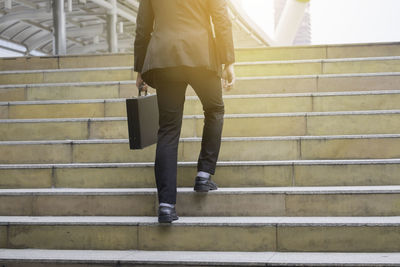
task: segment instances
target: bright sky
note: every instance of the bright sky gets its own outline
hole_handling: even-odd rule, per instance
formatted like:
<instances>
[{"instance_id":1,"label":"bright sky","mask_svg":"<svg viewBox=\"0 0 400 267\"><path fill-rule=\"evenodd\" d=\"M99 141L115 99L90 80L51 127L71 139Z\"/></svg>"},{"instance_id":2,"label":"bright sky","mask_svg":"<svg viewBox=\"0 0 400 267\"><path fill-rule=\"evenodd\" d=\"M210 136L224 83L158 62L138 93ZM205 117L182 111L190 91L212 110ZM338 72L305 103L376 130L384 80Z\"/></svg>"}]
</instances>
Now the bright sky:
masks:
<instances>
[{"instance_id":1,"label":"bright sky","mask_svg":"<svg viewBox=\"0 0 400 267\"><path fill-rule=\"evenodd\" d=\"M379 42L400 41L400 0L311 0L310 6L312 30L312 44L343 43L374 42ZM274 27L273 8L273 0L242 0L243 6L254 20L262 26L269 35L273 36Z\"/></svg>"}]
</instances>

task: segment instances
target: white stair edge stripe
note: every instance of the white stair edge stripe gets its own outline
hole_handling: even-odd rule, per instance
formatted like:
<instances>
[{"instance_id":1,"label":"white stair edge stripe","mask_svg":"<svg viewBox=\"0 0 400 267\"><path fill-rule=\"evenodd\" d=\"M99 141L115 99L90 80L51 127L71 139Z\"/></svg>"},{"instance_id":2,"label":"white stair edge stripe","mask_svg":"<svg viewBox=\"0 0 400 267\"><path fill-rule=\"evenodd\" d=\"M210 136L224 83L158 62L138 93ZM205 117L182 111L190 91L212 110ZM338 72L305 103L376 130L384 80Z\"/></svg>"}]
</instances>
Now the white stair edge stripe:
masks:
<instances>
[{"instance_id":1,"label":"white stair edge stripe","mask_svg":"<svg viewBox=\"0 0 400 267\"><path fill-rule=\"evenodd\" d=\"M311 253L307 252L241 252L187 251L149 251L131 250L127 251L117 250L56 250L34 249L0 249L0 260L24 262L30 261L37 262L43 261L47 262L78 263L111 263L116 262L123 263L148 263L169 264L173 263L180 264L199 264L203 263L228 264L231 266L238 264L259 264L264 267L267 264L309 264L328 265L354 266L354 264L362 264L362 266L397 266L400 261L400 253L340 253L336 252L322 253L315 252Z\"/></svg>"},{"instance_id":2,"label":"white stair edge stripe","mask_svg":"<svg viewBox=\"0 0 400 267\"><path fill-rule=\"evenodd\" d=\"M400 158L396 159L364 159L342 160L293 160L271 161L221 161L217 162L217 166L224 167L256 166L309 166L322 165L326 166L347 165L377 165L400 164ZM48 168L137 168L154 167L154 162L141 162L137 163L73 163L39 164L0 164L0 169L20 169L35 168L39 169ZM193 167L197 166L197 162L178 162L178 166L183 167Z\"/></svg>"},{"instance_id":3,"label":"white stair edge stripe","mask_svg":"<svg viewBox=\"0 0 400 267\"><path fill-rule=\"evenodd\" d=\"M221 142L231 142L254 141L286 141L317 140L324 140L347 139L375 139L396 138L400 138L400 134L370 134L368 135L342 135L320 136L283 136L261 137L223 137ZM128 144L130 140L126 139L88 139L86 140L48 140L26 141L0 141L0 145L34 145L57 144L122 144ZM189 137L187 138L181 138L179 142L201 142L201 137Z\"/></svg>"},{"instance_id":4,"label":"white stair edge stripe","mask_svg":"<svg viewBox=\"0 0 400 267\"><path fill-rule=\"evenodd\" d=\"M353 216L349 217L246 217L243 216L239 217L181 217L178 221L173 223L174 226L196 225L239 226L264 226L268 225L273 226L393 226L400 226L400 216L362 217L357 217ZM65 225L147 225L152 224L159 225L158 221L156 216L152 217L146 216L0 216L0 225Z\"/></svg>"},{"instance_id":5,"label":"white stair edge stripe","mask_svg":"<svg viewBox=\"0 0 400 267\"><path fill-rule=\"evenodd\" d=\"M374 57L352 58L328 59L310 59L288 60L265 61L261 61L239 62L235 63L236 66L259 65L288 64L316 63L346 62L367 61L381 61L400 60L400 56L385 56L383 57ZM48 69L26 70L18 70L0 71L0 75L9 74L37 73L62 72L87 71L117 70L128 70L126 69L134 70L133 66L121 66L115 67L99 67L77 68Z\"/></svg>"},{"instance_id":6,"label":"white stair edge stripe","mask_svg":"<svg viewBox=\"0 0 400 267\"><path fill-rule=\"evenodd\" d=\"M47 69L27 70L18 70L0 71L0 75L11 74L18 74L39 73L47 73L68 72L72 72L89 71L93 71L114 70L132 70L135 68L132 66L121 66L117 67L98 67L78 68L73 68L53 69Z\"/></svg>"},{"instance_id":7,"label":"white stair edge stripe","mask_svg":"<svg viewBox=\"0 0 400 267\"><path fill-rule=\"evenodd\" d=\"M382 57L372 57L350 58L346 58L324 59L310 59L288 60L266 61L256 61L238 62L234 64L237 66L260 65L286 64L292 64L313 63L326 63L347 62L354 62L361 61L359 62L368 61L383 61L396 60L400 60L400 56L384 56Z\"/></svg>"},{"instance_id":8,"label":"white stair edge stripe","mask_svg":"<svg viewBox=\"0 0 400 267\"><path fill-rule=\"evenodd\" d=\"M346 116L357 115L361 116L372 115L395 115L400 114L400 110L368 110L364 111L339 111L317 112L304 112L282 113L263 113L241 114L225 114L224 117L226 119L249 118L260 118L283 117L306 117L329 116ZM121 121L127 121L127 117L84 117L80 118L54 118L32 119L0 119L0 124L3 123L51 123L74 122L98 122ZM204 115L184 115L182 118L186 120L191 119L204 119Z\"/></svg>"},{"instance_id":9,"label":"white stair edge stripe","mask_svg":"<svg viewBox=\"0 0 400 267\"><path fill-rule=\"evenodd\" d=\"M335 186L295 187L237 187L222 187L215 191L210 191L208 195L221 195L232 194L236 195L251 194L275 194L298 195L315 195L338 194L400 194L400 185L386 185L384 186ZM104 195L125 195L132 195L155 194L157 192L156 188L40 188L38 189L0 189L0 196L40 196L45 195L64 196L95 195L99 196ZM185 194L198 194L194 192L192 187L178 187L178 193Z\"/></svg>"},{"instance_id":10,"label":"white stair edge stripe","mask_svg":"<svg viewBox=\"0 0 400 267\"><path fill-rule=\"evenodd\" d=\"M356 73L334 74L324 74L302 75L293 75L271 76L261 76L241 77L237 77L236 81L237 80L254 80L277 79L298 79L321 78L329 78L352 77L365 77L388 76L399 76L400 72L379 72L377 73ZM80 86L103 85L107 85L130 84L136 84L136 80L124 80L120 81L115 81L93 82L94 81L86 82L79 82L57 83L43 83L21 84L0 84L0 89L31 87L49 87L56 86L54 87L71 86Z\"/></svg>"},{"instance_id":11,"label":"white stair edge stripe","mask_svg":"<svg viewBox=\"0 0 400 267\"><path fill-rule=\"evenodd\" d=\"M393 45L397 46L400 45L400 42L396 41L388 41L386 42L355 43L335 44L316 44L310 45L288 46L280 46L258 47L254 47L256 48L249 47L239 48L235 48L235 50L272 50L280 49L289 50L299 48L306 48L310 49L315 48L349 48L362 46L367 47L377 47L389 45Z\"/></svg>"},{"instance_id":12,"label":"white stair edge stripe","mask_svg":"<svg viewBox=\"0 0 400 267\"><path fill-rule=\"evenodd\" d=\"M353 62L376 61L383 61L400 60L400 56L386 56L382 57L374 57L352 58L326 59L309 59L289 60L261 61L236 62L234 66L267 65L294 64L321 63L321 64L325 63L348 62ZM76 68L50 69L21 70L0 71L0 75L9 74L39 73L49 73L66 72L89 71L115 70L134 70L134 66L114 66L112 67L98 67Z\"/></svg>"},{"instance_id":13,"label":"white stair edge stripe","mask_svg":"<svg viewBox=\"0 0 400 267\"><path fill-rule=\"evenodd\" d=\"M0 106L9 105L7 106L28 105L43 105L62 104L93 104L109 102L123 102L121 101L126 99L118 99L118 101L106 101L106 99L74 99L72 100L39 100L19 101L6 101L0 102Z\"/></svg>"},{"instance_id":14,"label":"white stair edge stripe","mask_svg":"<svg viewBox=\"0 0 400 267\"><path fill-rule=\"evenodd\" d=\"M354 73L332 74L322 74L300 75L293 75L271 76L255 76L239 77L238 76L236 80L258 80L279 79L295 79L324 78L334 78L355 77L368 77L389 76L398 76L400 72L379 72L377 73Z\"/></svg>"},{"instance_id":15,"label":"white stair edge stripe","mask_svg":"<svg viewBox=\"0 0 400 267\"><path fill-rule=\"evenodd\" d=\"M279 93L273 94L261 94L239 95L224 95L223 98L226 99L257 98L280 98L303 97L315 97L338 96L347 96L370 95L384 95L399 94L400 90L380 90L378 91L374 90L369 91L354 91L332 92L323 92L301 93L295 93L277 94ZM187 99L189 100L196 99L197 101L197 96L188 96Z\"/></svg>"},{"instance_id":16,"label":"white stair edge stripe","mask_svg":"<svg viewBox=\"0 0 400 267\"><path fill-rule=\"evenodd\" d=\"M130 81L109 81L95 82L91 81L83 82L74 82L54 83L43 83L23 84L2 84L0 85L0 89L6 88L35 87L50 87L57 86L61 87L66 86L82 86L103 85L109 85L130 84L136 84L136 81L132 80L128 80Z\"/></svg>"},{"instance_id":17,"label":"white stair edge stripe","mask_svg":"<svg viewBox=\"0 0 400 267\"><path fill-rule=\"evenodd\" d=\"M400 94L400 90L383 90L381 91L370 91L328 92L304 93L271 94L264 94L242 95L224 95L223 99L252 99L275 98L282 98L305 97L320 97L343 96L354 96L387 95ZM99 98L97 99L76 99L54 100L35 100L13 101L0 101L0 106L11 105L35 105L58 104L78 104L101 103L117 103L119 102L124 103L126 100L126 98L111 98L109 99ZM199 101L199 98L196 96L186 96L186 101Z\"/></svg>"}]
</instances>

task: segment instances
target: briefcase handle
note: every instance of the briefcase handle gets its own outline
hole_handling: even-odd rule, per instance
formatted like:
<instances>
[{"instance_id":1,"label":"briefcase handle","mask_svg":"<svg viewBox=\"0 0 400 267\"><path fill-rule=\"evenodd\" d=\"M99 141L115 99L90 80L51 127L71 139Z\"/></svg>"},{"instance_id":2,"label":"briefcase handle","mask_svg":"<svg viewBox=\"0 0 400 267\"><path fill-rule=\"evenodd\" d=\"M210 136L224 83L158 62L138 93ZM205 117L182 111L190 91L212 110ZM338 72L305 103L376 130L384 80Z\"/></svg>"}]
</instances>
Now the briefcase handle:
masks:
<instances>
[{"instance_id":1,"label":"briefcase handle","mask_svg":"<svg viewBox=\"0 0 400 267\"><path fill-rule=\"evenodd\" d=\"M142 82L142 84L138 87L139 93L138 91L138 96L142 96L142 92L145 92L145 96L149 95L148 94L148 89L146 88L148 88L144 82Z\"/></svg>"}]
</instances>

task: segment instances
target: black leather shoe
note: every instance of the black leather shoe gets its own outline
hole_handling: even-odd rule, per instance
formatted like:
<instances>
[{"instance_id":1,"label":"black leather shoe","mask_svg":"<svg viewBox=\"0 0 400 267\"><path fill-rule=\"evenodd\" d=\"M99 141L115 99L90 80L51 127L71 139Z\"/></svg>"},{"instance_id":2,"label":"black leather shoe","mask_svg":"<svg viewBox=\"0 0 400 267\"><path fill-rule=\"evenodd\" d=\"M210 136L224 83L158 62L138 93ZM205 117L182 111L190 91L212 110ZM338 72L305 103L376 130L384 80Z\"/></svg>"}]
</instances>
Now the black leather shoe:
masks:
<instances>
[{"instance_id":1,"label":"black leather shoe","mask_svg":"<svg viewBox=\"0 0 400 267\"><path fill-rule=\"evenodd\" d=\"M178 217L176 213L175 207L173 208L165 206L160 206L158 212L158 222L161 223L170 223L175 220L178 220Z\"/></svg>"},{"instance_id":2,"label":"black leather shoe","mask_svg":"<svg viewBox=\"0 0 400 267\"><path fill-rule=\"evenodd\" d=\"M194 191L199 192L207 192L211 190L217 190L218 188L217 184L210 179L212 178L207 179L207 178L198 177L198 175L195 180L195 182Z\"/></svg>"}]
</instances>

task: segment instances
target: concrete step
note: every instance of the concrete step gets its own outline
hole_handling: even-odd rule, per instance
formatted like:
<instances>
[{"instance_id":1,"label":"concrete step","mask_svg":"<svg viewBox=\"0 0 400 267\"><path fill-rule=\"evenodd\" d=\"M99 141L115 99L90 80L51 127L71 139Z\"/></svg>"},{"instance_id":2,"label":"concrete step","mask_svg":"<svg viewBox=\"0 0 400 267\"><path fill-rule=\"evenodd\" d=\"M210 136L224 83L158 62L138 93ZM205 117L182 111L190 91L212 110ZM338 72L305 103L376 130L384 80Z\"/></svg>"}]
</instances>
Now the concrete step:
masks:
<instances>
[{"instance_id":1,"label":"concrete step","mask_svg":"<svg viewBox=\"0 0 400 267\"><path fill-rule=\"evenodd\" d=\"M382 111L324 112L285 113L269 114L231 114L225 115L223 133L223 137L254 137L277 136L303 136L336 135L379 134L395 134L400 133L400 110L392 110ZM46 119L12 119L0 120L0 140L5 141L28 140L97 139L121 139L128 138L127 117L110 117L108 118ZM204 123L204 116L196 115L184 115L181 137L201 137Z\"/></svg>"},{"instance_id":2,"label":"concrete step","mask_svg":"<svg viewBox=\"0 0 400 267\"><path fill-rule=\"evenodd\" d=\"M240 161L218 162L217 172L213 179L220 187L264 187L319 186L369 186L400 185L400 159L370 160L312 160L278 161ZM84 164L80 163L62 164L6 164L0 165L0 188L6 189L11 188L150 188L155 187L153 162L145 162L143 163L98 163ZM178 177L177 181L179 187L192 187L197 170L197 162L178 162Z\"/></svg>"},{"instance_id":3,"label":"concrete step","mask_svg":"<svg viewBox=\"0 0 400 267\"><path fill-rule=\"evenodd\" d=\"M75 217L71 216L63 217L24 217L6 216L0 218L0 247L12 249L19 248L51 249L128 250L216 251L242 251L263 252L267 251L298 252L398 252L400 248L400 216L388 217L182 217L170 226L159 225L156 217Z\"/></svg>"},{"instance_id":4,"label":"concrete step","mask_svg":"<svg viewBox=\"0 0 400 267\"><path fill-rule=\"evenodd\" d=\"M102 99L125 98L137 96L136 82L131 80L132 81L115 81L93 82L57 83L20 84L0 85L0 101L23 101L46 100L86 99ZM153 89L152 92L156 92Z\"/></svg>"},{"instance_id":5,"label":"concrete step","mask_svg":"<svg viewBox=\"0 0 400 267\"><path fill-rule=\"evenodd\" d=\"M220 188L216 191L205 193L197 193L193 191L193 187L183 188L178 188L177 209L180 216L396 216L400 215L400 186L320 187L272 187ZM0 216L156 216L158 204L156 188L130 189L0 189Z\"/></svg>"},{"instance_id":6,"label":"concrete step","mask_svg":"<svg viewBox=\"0 0 400 267\"><path fill-rule=\"evenodd\" d=\"M367 73L308 75L278 76L250 77L238 77L234 90L224 92L225 95L276 94L297 93L343 92L366 91L377 91L400 90L400 72ZM70 83L72 82L63 83L11 84L0 85L0 101L21 101L44 100L87 99L125 98L137 96L137 91L134 80L128 81L81 82ZM187 95L195 95L194 91L188 86Z\"/></svg>"},{"instance_id":7,"label":"concrete step","mask_svg":"<svg viewBox=\"0 0 400 267\"><path fill-rule=\"evenodd\" d=\"M394 90L390 91L374 91L352 92L322 93L282 94L236 95L224 95L225 110L225 114L270 113L309 112L346 111L371 110L387 110L400 109L400 90ZM50 118L68 118L91 117L122 117L126 116L126 99L115 98L113 99L58 100L32 101L22 101L0 102L0 115L4 119ZM200 115L204 113L200 102L196 96L186 96L184 115Z\"/></svg>"},{"instance_id":8,"label":"concrete step","mask_svg":"<svg viewBox=\"0 0 400 267\"><path fill-rule=\"evenodd\" d=\"M262 60L266 61L281 60L323 59L350 58L380 57L393 56L400 56L400 47L399 43L373 43L369 44L356 44L334 45L292 46L294 47L270 47L262 48L240 49L235 50L237 62L250 61L258 61ZM4 58L0 58L0 70L18 70L49 69L80 68L89 67L104 67L133 66L134 58L132 53L119 53L117 54L76 55L58 56L28 57Z\"/></svg>"},{"instance_id":9,"label":"concrete step","mask_svg":"<svg viewBox=\"0 0 400 267\"><path fill-rule=\"evenodd\" d=\"M381 159L400 158L400 134L382 135L352 135L330 136L299 136L277 137L251 137L223 138L219 160L224 161L257 161L280 160L347 159ZM142 150L129 150L128 139L100 139L95 140L27 141L0 141L0 164L47 163L91 163L100 162L107 163L130 162L150 162L154 160L155 154L155 145ZM178 151L178 160L183 161L196 161L200 148L201 138L182 138Z\"/></svg>"},{"instance_id":10,"label":"concrete step","mask_svg":"<svg viewBox=\"0 0 400 267\"><path fill-rule=\"evenodd\" d=\"M288 75L305 75L328 74L368 73L385 72L400 72L400 56L395 56L393 57L361 58L335 59L311 60L272 61L242 62L235 64L235 72L238 77L271 76Z\"/></svg>"},{"instance_id":11,"label":"concrete step","mask_svg":"<svg viewBox=\"0 0 400 267\"><path fill-rule=\"evenodd\" d=\"M382 43L378 44L357 44L335 45L324 45L302 46L280 47L253 48L243 49L236 49L236 60L239 62L254 61L293 60L316 59L327 59L350 58L382 57L391 56L400 56L400 47L399 43Z\"/></svg>"},{"instance_id":12,"label":"concrete step","mask_svg":"<svg viewBox=\"0 0 400 267\"><path fill-rule=\"evenodd\" d=\"M339 266L397 266L400 259L400 253L332 253L282 252L217 252L213 251L201 252L186 251L182 252L172 251L115 250L54 250L32 249L0 249L0 263L21 267L37 267L39 263L42 266L81 266L81 264L87 264L91 266L107 266L111 267L130 266L231 266Z\"/></svg>"},{"instance_id":13,"label":"concrete step","mask_svg":"<svg viewBox=\"0 0 400 267\"><path fill-rule=\"evenodd\" d=\"M78 55L56 56L30 57L2 58L0 58L0 70L28 70L51 69L85 68L102 67L110 67L133 66L134 61L134 57L132 53L112 53L114 54Z\"/></svg>"},{"instance_id":14,"label":"concrete step","mask_svg":"<svg viewBox=\"0 0 400 267\"><path fill-rule=\"evenodd\" d=\"M270 93L268 94L279 93L330 92L359 91L364 91L395 90L399 89L400 79L400 73L374 73L358 74L353 73L349 74L302 75L294 76L279 76L249 77L237 78L235 88L227 94L261 94Z\"/></svg>"},{"instance_id":15,"label":"concrete step","mask_svg":"<svg viewBox=\"0 0 400 267\"><path fill-rule=\"evenodd\" d=\"M395 56L391 57L361 58L337 59L309 60L277 61L243 62L235 64L235 73L239 77L298 75L338 74L357 73L400 72L400 56ZM132 67L98 67L96 68L81 68L59 69L29 70L5 71L0 71L0 84L50 83L71 82L117 81L134 80L136 76Z\"/></svg>"},{"instance_id":16,"label":"concrete step","mask_svg":"<svg viewBox=\"0 0 400 267\"><path fill-rule=\"evenodd\" d=\"M132 80L136 79L136 75L133 70L133 67L95 67L93 68L80 68L58 69L30 70L4 71L0 71L0 84L22 84L45 83L55 83L78 82L89 82L112 81L117 81Z\"/></svg>"}]
</instances>

